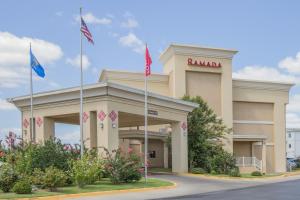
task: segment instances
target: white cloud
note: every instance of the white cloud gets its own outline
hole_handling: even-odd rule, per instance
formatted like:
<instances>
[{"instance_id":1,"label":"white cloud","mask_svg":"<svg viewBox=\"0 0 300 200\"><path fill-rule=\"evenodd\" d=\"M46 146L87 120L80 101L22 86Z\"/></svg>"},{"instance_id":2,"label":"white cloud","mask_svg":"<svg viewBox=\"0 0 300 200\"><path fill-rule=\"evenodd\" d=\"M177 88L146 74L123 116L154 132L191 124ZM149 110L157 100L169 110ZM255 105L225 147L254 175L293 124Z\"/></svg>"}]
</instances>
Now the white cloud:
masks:
<instances>
[{"instance_id":1,"label":"white cloud","mask_svg":"<svg viewBox=\"0 0 300 200\"><path fill-rule=\"evenodd\" d=\"M288 72L293 73L300 73L300 53L299 51L296 55L296 57L287 57L281 61L279 63L279 67L283 69L286 69Z\"/></svg>"},{"instance_id":2,"label":"white cloud","mask_svg":"<svg viewBox=\"0 0 300 200\"><path fill-rule=\"evenodd\" d=\"M275 81L285 82L298 83L300 82L300 79L293 75L289 74L285 74L281 72L276 68L261 66L247 66L241 69L236 72L233 72L233 78L246 79L256 80Z\"/></svg>"},{"instance_id":3,"label":"white cloud","mask_svg":"<svg viewBox=\"0 0 300 200\"><path fill-rule=\"evenodd\" d=\"M56 137L62 141L62 143L67 144L78 144L80 141L80 130L74 130L70 131L65 131L57 133L56 133L55 137Z\"/></svg>"},{"instance_id":4,"label":"white cloud","mask_svg":"<svg viewBox=\"0 0 300 200\"><path fill-rule=\"evenodd\" d=\"M134 52L141 53L143 53L145 48L145 46L143 42L133 33L129 33L128 35L123 36L119 38L119 43L120 41L121 45L131 48Z\"/></svg>"},{"instance_id":5,"label":"white cloud","mask_svg":"<svg viewBox=\"0 0 300 200\"><path fill-rule=\"evenodd\" d=\"M16 87L27 82L29 77L29 45L31 42L32 50L39 61L44 67L48 64L52 63L62 57L63 53L60 47L57 45L44 40L34 38L24 37L19 37L8 32L0 32L0 87L7 87L9 88Z\"/></svg>"},{"instance_id":6,"label":"white cloud","mask_svg":"<svg viewBox=\"0 0 300 200\"><path fill-rule=\"evenodd\" d=\"M91 24L96 24L107 25L112 23L112 20L110 18L102 17L104 18L99 18L95 16L90 12L87 13L83 15L82 16L85 22ZM79 22L80 22L80 17L78 14L75 18L76 21Z\"/></svg>"},{"instance_id":7,"label":"white cloud","mask_svg":"<svg viewBox=\"0 0 300 200\"><path fill-rule=\"evenodd\" d=\"M287 112L299 112L300 114L300 94L295 94L297 95L290 96L289 103L287 106Z\"/></svg>"},{"instance_id":8,"label":"white cloud","mask_svg":"<svg viewBox=\"0 0 300 200\"><path fill-rule=\"evenodd\" d=\"M14 110L17 108L12 104L3 99L0 99L0 110Z\"/></svg>"},{"instance_id":9,"label":"white cloud","mask_svg":"<svg viewBox=\"0 0 300 200\"><path fill-rule=\"evenodd\" d=\"M138 27L139 24L138 23L135 19L131 18L130 18L125 21L121 23L121 27L128 28L133 28Z\"/></svg>"},{"instance_id":10,"label":"white cloud","mask_svg":"<svg viewBox=\"0 0 300 200\"><path fill-rule=\"evenodd\" d=\"M286 127L289 128L300 128L300 115L296 113L287 113L286 116Z\"/></svg>"},{"instance_id":11,"label":"white cloud","mask_svg":"<svg viewBox=\"0 0 300 200\"><path fill-rule=\"evenodd\" d=\"M79 68L80 68L80 55L75 56L77 57L72 58L68 58L66 59L66 63L71 64L71 65L76 67ZM82 55L82 66L84 70L88 68L90 65L91 64L87 56L86 55Z\"/></svg>"}]
</instances>

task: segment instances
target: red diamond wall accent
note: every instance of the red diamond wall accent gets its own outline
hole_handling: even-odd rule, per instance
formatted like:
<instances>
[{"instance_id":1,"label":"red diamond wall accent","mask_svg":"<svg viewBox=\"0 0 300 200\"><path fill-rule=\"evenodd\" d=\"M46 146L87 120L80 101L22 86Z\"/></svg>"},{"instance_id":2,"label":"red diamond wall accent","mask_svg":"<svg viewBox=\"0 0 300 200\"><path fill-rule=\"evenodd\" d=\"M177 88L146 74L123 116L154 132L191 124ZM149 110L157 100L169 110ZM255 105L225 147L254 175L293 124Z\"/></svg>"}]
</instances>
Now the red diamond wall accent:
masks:
<instances>
[{"instance_id":1,"label":"red diamond wall accent","mask_svg":"<svg viewBox=\"0 0 300 200\"><path fill-rule=\"evenodd\" d=\"M117 118L117 114L114 110L110 112L109 116L113 123Z\"/></svg>"},{"instance_id":2,"label":"red diamond wall accent","mask_svg":"<svg viewBox=\"0 0 300 200\"><path fill-rule=\"evenodd\" d=\"M84 112L82 118L84 123L88 120L89 116L86 112Z\"/></svg>"},{"instance_id":3,"label":"red diamond wall accent","mask_svg":"<svg viewBox=\"0 0 300 200\"><path fill-rule=\"evenodd\" d=\"M187 130L187 126L186 122L182 122L181 127L183 130L184 131L186 131Z\"/></svg>"},{"instance_id":4,"label":"red diamond wall accent","mask_svg":"<svg viewBox=\"0 0 300 200\"><path fill-rule=\"evenodd\" d=\"M26 129L29 125L29 123L27 119L24 119L23 121L23 125Z\"/></svg>"},{"instance_id":5,"label":"red diamond wall accent","mask_svg":"<svg viewBox=\"0 0 300 200\"><path fill-rule=\"evenodd\" d=\"M43 120L39 117L37 117L36 122L36 123L38 126L39 127L43 124Z\"/></svg>"},{"instance_id":6,"label":"red diamond wall accent","mask_svg":"<svg viewBox=\"0 0 300 200\"><path fill-rule=\"evenodd\" d=\"M100 121L104 121L104 120L106 116L106 114L101 110L98 114L98 118Z\"/></svg>"}]
</instances>

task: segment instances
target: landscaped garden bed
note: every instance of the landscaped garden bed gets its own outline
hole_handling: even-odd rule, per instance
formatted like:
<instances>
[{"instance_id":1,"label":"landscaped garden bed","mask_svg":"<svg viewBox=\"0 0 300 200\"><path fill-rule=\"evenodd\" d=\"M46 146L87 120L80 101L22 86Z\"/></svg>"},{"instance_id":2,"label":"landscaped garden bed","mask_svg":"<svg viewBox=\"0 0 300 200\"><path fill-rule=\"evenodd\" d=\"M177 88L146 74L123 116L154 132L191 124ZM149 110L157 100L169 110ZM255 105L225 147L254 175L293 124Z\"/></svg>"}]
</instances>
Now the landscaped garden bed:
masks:
<instances>
[{"instance_id":1,"label":"landscaped garden bed","mask_svg":"<svg viewBox=\"0 0 300 200\"><path fill-rule=\"evenodd\" d=\"M21 140L18 141L14 134L10 133L6 138L6 144L0 144L0 199L31 197L47 196L93 192L147 188L173 185L173 183L156 179L149 179L146 184L142 177L144 172L142 162L143 155L137 155L130 149L118 149L111 151L101 147L89 150L85 149L83 156L80 156L80 150L79 145L62 144L60 140L55 139L51 139L39 144L33 143L25 143Z\"/></svg>"},{"instance_id":2,"label":"landscaped garden bed","mask_svg":"<svg viewBox=\"0 0 300 200\"><path fill-rule=\"evenodd\" d=\"M162 180L149 178L146 185L144 179L141 179L140 181L132 183L120 184L113 184L106 178L102 179L104 180L99 181L92 185L87 185L83 188L78 188L76 185L64 187L59 187L56 192L49 192L48 190L42 189L35 191L32 192L32 194L16 194L12 192L6 193L0 192L0 199L7 199L28 198L38 197L49 196L57 195L76 194L82 193L97 192L111 191L118 190L139 189L146 188L151 188L162 187L173 186L174 184L170 182Z\"/></svg>"}]
</instances>

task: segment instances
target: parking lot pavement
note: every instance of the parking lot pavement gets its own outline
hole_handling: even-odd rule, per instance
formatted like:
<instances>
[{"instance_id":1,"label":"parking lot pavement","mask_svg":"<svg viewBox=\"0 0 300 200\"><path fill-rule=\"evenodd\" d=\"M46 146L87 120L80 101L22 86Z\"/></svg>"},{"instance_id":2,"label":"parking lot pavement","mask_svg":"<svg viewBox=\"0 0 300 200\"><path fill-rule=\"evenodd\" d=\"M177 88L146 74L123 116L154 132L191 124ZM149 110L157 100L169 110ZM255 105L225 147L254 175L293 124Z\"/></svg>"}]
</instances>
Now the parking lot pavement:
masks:
<instances>
[{"instance_id":1,"label":"parking lot pavement","mask_svg":"<svg viewBox=\"0 0 300 200\"><path fill-rule=\"evenodd\" d=\"M222 200L254 200L252 199L259 200L294 200L299 199L300 193L299 187L300 183L300 179L296 180L292 180L281 182L273 183L250 187L221 191L213 192L198 194L175 196L167 198L152 198L155 199L160 199L165 200L169 199L176 200L217 200L215 199Z\"/></svg>"}]
</instances>

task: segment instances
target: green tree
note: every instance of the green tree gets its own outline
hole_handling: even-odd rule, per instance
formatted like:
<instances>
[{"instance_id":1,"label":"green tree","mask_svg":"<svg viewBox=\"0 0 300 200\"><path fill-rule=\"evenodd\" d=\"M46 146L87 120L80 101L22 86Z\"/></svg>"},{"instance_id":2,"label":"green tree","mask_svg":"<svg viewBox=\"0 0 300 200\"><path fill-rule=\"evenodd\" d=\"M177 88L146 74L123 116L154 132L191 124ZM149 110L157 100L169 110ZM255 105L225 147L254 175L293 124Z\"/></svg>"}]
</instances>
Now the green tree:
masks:
<instances>
[{"instance_id":1,"label":"green tree","mask_svg":"<svg viewBox=\"0 0 300 200\"><path fill-rule=\"evenodd\" d=\"M194 97L184 96L183 99L184 100L192 102L199 104L199 107L193 110L188 116L188 144L189 148L188 150L189 162L190 168L198 167L202 168L208 172L210 172L215 165L212 167L212 158L220 154L224 154L224 150L222 148L222 139L225 139L225 135L231 134L232 130L226 126L223 122L214 112L202 98L198 96Z\"/></svg>"}]
</instances>

